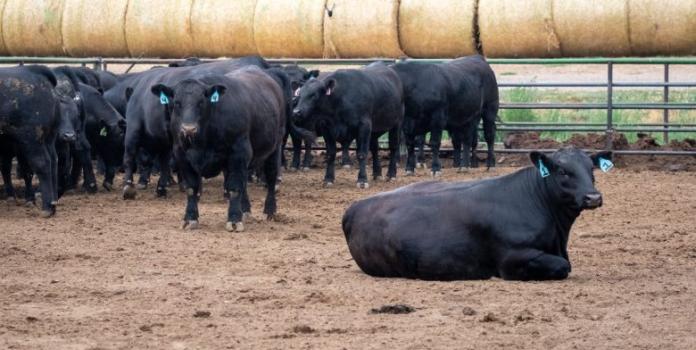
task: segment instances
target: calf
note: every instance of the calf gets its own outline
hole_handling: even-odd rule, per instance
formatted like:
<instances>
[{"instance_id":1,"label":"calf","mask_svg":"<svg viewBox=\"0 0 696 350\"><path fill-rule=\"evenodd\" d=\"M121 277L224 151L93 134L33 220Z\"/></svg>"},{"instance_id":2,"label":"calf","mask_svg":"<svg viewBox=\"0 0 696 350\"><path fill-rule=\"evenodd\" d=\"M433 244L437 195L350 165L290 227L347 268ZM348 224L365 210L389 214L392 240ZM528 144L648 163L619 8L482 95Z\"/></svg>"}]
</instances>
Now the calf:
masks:
<instances>
[{"instance_id":1,"label":"calf","mask_svg":"<svg viewBox=\"0 0 696 350\"><path fill-rule=\"evenodd\" d=\"M187 202L183 228L194 229L198 227L198 202L200 194L202 177L210 178L216 176L222 171L225 175L224 187L229 194L229 206L226 227L227 231L243 231L243 214L251 211L246 186L249 169L263 168L268 189L263 212L271 219L276 213L275 187L280 165L281 143L285 128L285 101L282 90L273 78L259 68L251 67L223 76L209 76L198 79L186 79L173 86L158 84L151 88L152 94L165 103L171 117L170 126L174 139L174 156L187 188Z\"/></svg>"},{"instance_id":2,"label":"calf","mask_svg":"<svg viewBox=\"0 0 696 350\"><path fill-rule=\"evenodd\" d=\"M42 217L49 217L55 214L58 196L57 189L57 156L55 146L57 132L60 121L59 102L54 92L57 82L55 75L47 68L42 66L25 66L10 68L0 68L0 128L0 138L9 141L25 161L30 169L38 176L42 195Z\"/></svg>"},{"instance_id":3,"label":"calf","mask_svg":"<svg viewBox=\"0 0 696 350\"><path fill-rule=\"evenodd\" d=\"M416 164L415 149L420 137L429 132L433 160L431 169L433 177L440 175L442 166L439 157L440 144L443 130L447 130L452 138L454 149L454 166L462 171L470 166L470 158L478 124L483 119L484 136L488 146L488 154L487 167L495 167L495 160L493 150L495 138L495 122L499 106L498 88L494 72L482 56L475 55L440 64L431 64L411 62L399 63L391 66L398 74L403 83L405 100L404 134L408 151L406 167L407 174L412 175Z\"/></svg>"},{"instance_id":4,"label":"calf","mask_svg":"<svg viewBox=\"0 0 696 350\"><path fill-rule=\"evenodd\" d=\"M336 155L336 141L357 140L357 156L360 166L357 183L359 188L369 188L366 172L366 164L368 147L372 151L373 159L373 179L381 178L381 167L378 152L378 139L385 131L389 133L390 162L387 174L389 180L395 179L399 157L399 137L403 116L403 91L401 81L396 73L383 64L374 64L361 69L339 70L322 78L309 80L299 91L298 102L293 112L293 117L301 126L309 119L311 123L320 122L326 125L327 131L323 133L327 148L327 167L324 182L326 186L331 186L335 180L334 164Z\"/></svg>"},{"instance_id":5,"label":"calf","mask_svg":"<svg viewBox=\"0 0 696 350\"><path fill-rule=\"evenodd\" d=\"M359 267L367 274L382 277L401 277L434 280L484 279L495 277L511 280L545 280L566 278L571 270L567 249L567 245L571 226L583 210L599 208L602 204L602 196L594 186L593 167L601 167L605 172L611 168L611 152L603 152L590 156L577 149L564 148L549 156L536 152L530 153L533 165L509 175L478 181L451 183L432 182L418 183L355 202L345 213L342 223L349 250Z\"/></svg>"}]
</instances>

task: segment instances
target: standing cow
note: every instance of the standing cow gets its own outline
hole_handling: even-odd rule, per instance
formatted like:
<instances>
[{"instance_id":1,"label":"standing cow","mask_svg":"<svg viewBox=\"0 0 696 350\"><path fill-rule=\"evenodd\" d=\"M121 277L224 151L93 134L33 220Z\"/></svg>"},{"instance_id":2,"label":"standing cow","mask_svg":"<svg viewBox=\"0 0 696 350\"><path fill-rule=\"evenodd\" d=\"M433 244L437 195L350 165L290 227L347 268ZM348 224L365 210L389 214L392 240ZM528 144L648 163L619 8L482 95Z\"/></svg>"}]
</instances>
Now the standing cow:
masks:
<instances>
[{"instance_id":1,"label":"standing cow","mask_svg":"<svg viewBox=\"0 0 696 350\"><path fill-rule=\"evenodd\" d=\"M229 194L229 207L226 227L227 231L243 231L243 213L250 213L251 208L246 187L249 169L263 168L268 191L263 212L271 219L276 213L275 187L280 166L281 143L285 128L285 101L283 92L275 80L259 68L250 67L223 76L205 76L198 79L186 79L173 86L158 84L150 89L155 98L164 102L171 118L169 128L174 136L174 156L187 188L187 202L183 227L193 229L198 227L198 202L200 194L202 177L210 178L216 176L222 171L225 175L224 188Z\"/></svg>"},{"instance_id":2,"label":"standing cow","mask_svg":"<svg viewBox=\"0 0 696 350\"><path fill-rule=\"evenodd\" d=\"M373 176L375 180L381 177L378 139L385 131L389 133L390 160L387 176L390 181L396 177L399 154L399 136L403 119L403 88L398 75L384 64L378 63L359 69L340 70L320 78L308 81L299 91L298 102L293 112L293 117L301 125L305 124L307 119L326 125L327 131L323 133L327 149L327 167L324 182L326 186L331 186L335 180L336 141L357 140L357 156L360 166L357 183L359 188L369 188L366 171L367 150L371 149L373 157Z\"/></svg>"},{"instance_id":3,"label":"standing cow","mask_svg":"<svg viewBox=\"0 0 696 350\"><path fill-rule=\"evenodd\" d=\"M356 202L346 212L343 218L343 229L351 254L360 268L369 275L383 277L400 277L436 280L484 279L495 277L511 280L545 280L566 278L571 270L567 249L571 226L583 210L599 208L602 204L602 196L594 186L593 167L601 167L605 172L611 168L611 152L603 152L590 156L575 148L564 148L549 156L536 152L531 152L531 160L534 165L509 175L478 181L452 183L432 182L417 183Z\"/></svg>"}]
</instances>

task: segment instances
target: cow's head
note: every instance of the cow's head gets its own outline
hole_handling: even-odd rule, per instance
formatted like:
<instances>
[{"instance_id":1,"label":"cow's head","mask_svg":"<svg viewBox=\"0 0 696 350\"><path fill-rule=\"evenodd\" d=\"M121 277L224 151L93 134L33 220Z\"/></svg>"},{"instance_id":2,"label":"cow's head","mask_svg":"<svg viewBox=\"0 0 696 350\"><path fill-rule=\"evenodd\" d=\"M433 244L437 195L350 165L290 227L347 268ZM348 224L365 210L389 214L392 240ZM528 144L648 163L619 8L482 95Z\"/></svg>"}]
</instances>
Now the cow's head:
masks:
<instances>
[{"instance_id":1,"label":"cow's head","mask_svg":"<svg viewBox=\"0 0 696 350\"><path fill-rule=\"evenodd\" d=\"M323 79L310 79L296 92L297 103L293 111L293 118L298 122L302 122L314 113L323 102L327 98L333 94L336 87L336 82L333 78Z\"/></svg>"},{"instance_id":2,"label":"cow's head","mask_svg":"<svg viewBox=\"0 0 696 350\"><path fill-rule=\"evenodd\" d=\"M206 127L209 121L211 108L219 103L227 88L223 85L208 85L198 80L189 79L183 81L172 87L161 84L156 85L151 88L151 92L159 99L159 103L169 108L172 128L182 139L191 140L202 130Z\"/></svg>"},{"instance_id":3,"label":"cow's head","mask_svg":"<svg viewBox=\"0 0 696 350\"><path fill-rule=\"evenodd\" d=\"M73 142L77 140L78 136L82 131L83 121L81 117L81 112L76 97L72 97L61 95L58 96L59 103L59 110L60 116L58 130L58 138L64 142Z\"/></svg>"},{"instance_id":4,"label":"cow's head","mask_svg":"<svg viewBox=\"0 0 696 350\"><path fill-rule=\"evenodd\" d=\"M573 147L569 147L558 150L549 156L539 152L531 152L530 157L538 172L537 176L542 178L551 197L556 202L577 210L594 209L602 206L602 194L594 187L594 179L593 170L598 167L607 172L612 166L612 152L605 151L589 156L584 152Z\"/></svg>"},{"instance_id":5,"label":"cow's head","mask_svg":"<svg viewBox=\"0 0 696 350\"><path fill-rule=\"evenodd\" d=\"M106 99L102 90L85 84L80 84L80 95L82 96L83 108L85 114L98 122L100 136L113 138L113 140L123 140L125 133L126 123L125 119Z\"/></svg>"}]
</instances>

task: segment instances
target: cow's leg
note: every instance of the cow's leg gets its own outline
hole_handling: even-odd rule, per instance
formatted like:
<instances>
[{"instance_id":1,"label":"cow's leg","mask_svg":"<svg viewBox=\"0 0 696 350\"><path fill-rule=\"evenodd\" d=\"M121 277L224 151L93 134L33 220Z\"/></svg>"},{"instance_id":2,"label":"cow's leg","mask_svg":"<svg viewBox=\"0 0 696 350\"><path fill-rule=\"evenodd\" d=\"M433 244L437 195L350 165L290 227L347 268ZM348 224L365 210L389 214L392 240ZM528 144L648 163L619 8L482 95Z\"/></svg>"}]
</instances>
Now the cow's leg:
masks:
<instances>
[{"instance_id":1,"label":"cow's leg","mask_svg":"<svg viewBox=\"0 0 696 350\"><path fill-rule=\"evenodd\" d=\"M82 140L82 147L76 150L78 159L81 164L81 168L84 176L83 190L89 193L96 193L98 188L96 182L97 182L92 163L91 158L91 147L87 140Z\"/></svg>"},{"instance_id":2,"label":"cow's leg","mask_svg":"<svg viewBox=\"0 0 696 350\"><path fill-rule=\"evenodd\" d=\"M381 163L379 156L379 136L376 134L372 134L370 140L370 151L372 155L373 179L374 181L382 180L382 176Z\"/></svg>"},{"instance_id":3,"label":"cow's leg","mask_svg":"<svg viewBox=\"0 0 696 350\"><path fill-rule=\"evenodd\" d=\"M12 156L3 156L1 159L1 167L0 172L1 172L4 184L4 189L8 199L16 199L16 195L12 180L11 172L12 168Z\"/></svg>"},{"instance_id":4,"label":"cow's leg","mask_svg":"<svg viewBox=\"0 0 696 350\"><path fill-rule=\"evenodd\" d=\"M416 156L416 168L425 168L425 157L424 152L426 136L425 134L416 137L416 143L418 152Z\"/></svg>"},{"instance_id":5,"label":"cow's leg","mask_svg":"<svg viewBox=\"0 0 696 350\"><path fill-rule=\"evenodd\" d=\"M305 140L304 143L304 155L302 163L302 170L305 171L309 171L311 168L313 160L312 151L312 143Z\"/></svg>"},{"instance_id":6,"label":"cow's leg","mask_svg":"<svg viewBox=\"0 0 696 350\"><path fill-rule=\"evenodd\" d=\"M201 177L190 165L181 151L177 151L177 166L182 177L186 185L187 203L183 220L182 229L196 230L199 226L199 219L198 202L200 197L201 185Z\"/></svg>"},{"instance_id":7,"label":"cow's leg","mask_svg":"<svg viewBox=\"0 0 696 350\"><path fill-rule=\"evenodd\" d=\"M483 121L484 137L487 144L487 168L491 168L496 166L495 156L494 151L494 147L496 131L496 121L498 109L496 104L495 106L486 106L482 113Z\"/></svg>"},{"instance_id":8,"label":"cow's leg","mask_svg":"<svg viewBox=\"0 0 696 350\"><path fill-rule=\"evenodd\" d=\"M476 123L471 130L472 135L471 140L471 156L470 154L471 163L470 163L472 168L478 168L479 166L479 160L477 156L478 140L479 135L478 134L478 123Z\"/></svg>"},{"instance_id":9,"label":"cow's leg","mask_svg":"<svg viewBox=\"0 0 696 350\"><path fill-rule=\"evenodd\" d=\"M55 149L51 153L50 145L42 144L22 144L20 152L26 157L27 162L31 169L38 177L41 191L42 203L42 217L46 218L55 215L57 200L57 164L57 160L51 159L55 154Z\"/></svg>"},{"instance_id":10,"label":"cow's leg","mask_svg":"<svg viewBox=\"0 0 696 350\"><path fill-rule=\"evenodd\" d=\"M434 177L439 177L442 173L442 167L439 155L440 145L441 147L442 129L440 128L434 128L431 132L431 136L430 140L431 146L432 156L431 175Z\"/></svg>"},{"instance_id":11,"label":"cow's leg","mask_svg":"<svg viewBox=\"0 0 696 350\"><path fill-rule=\"evenodd\" d=\"M462 142L462 137L459 133L449 130L450 135L453 147L453 167L457 169L459 173L463 170L462 165L462 156L461 152Z\"/></svg>"},{"instance_id":12,"label":"cow's leg","mask_svg":"<svg viewBox=\"0 0 696 350\"><path fill-rule=\"evenodd\" d=\"M82 166L81 159L77 152L80 152L73 146L69 147L70 156L69 158L71 163L70 167L69 174L66 178L65 190L76 189L79 183L79 180L82 173Z\"/></svg>"},{"instance_id":13,"label":"cow's leg","mask_svg":"<svg viewBox=\"0 0 696 350\"><path fill-rule=\"evenodd\" d=\"M276 195L276 186L279 169L279 154L274 153L265 161L263 170L266 178L267 192L264 208L264 214L266 214L268 220L274 219L277 210Z\"/></svg>"},{"instance_id":14,"label":"cow's leg","mask_svg":"<svg viewBox=\"0 0 696 350\"><path fill-rule=\"evenodd\" d=\"M286 131L283 137L282 141L280 157L281 157L281 166L285 169L289 168L288 167L287 161L285 153L287 145L287 142L288 138L291 138L294 146L294 139L295 138L290 135L290 132ZM293 148L293 162L294 160L294 147Z\"/></svg>"},{"instance_id":15,"label":"cow's leg","mask_svg":"<svg viewBox=\"0 0 696 350\"><path fill-rule=\"evenodd\" d=\"M302 138L295 136L291 133L290 136L292 144L292 159L290 167L291 171L298 171L300 168L301 157L303 142Z\"/></svg>"},{"instance_id":16,"label":"cow's leg","mask_svg":"<svg viewBox=\"0 0 696 350\"><path fill-rule=\"evenodd\" d=\"M352 142L352 139L351 141L343 142L341 143L342 149L342 155L341 164L343 169L348 169L352 168L352 161L350 157L350 146Z\"/></svg>"},{"instance_id":17,"label":"cow's leg","mask_svg":"<svg viewBox=\"0 0 696 350\"><path fill-rule=\"evenodd\" d=\"M158 181L156 192L157 196L161 198L166 198L167 194L167 188L172 179L170 163L171 155L172 151L165 151L160 153L158 158L160 165L160 177Z\"/></svg>"},{"instance_id":18,"label":"cow's leg","mask_svg":"<svg viewBox=\"0 0 696 350\"><path fill-rule=\"evenodd\" d=\"M33 174L27 161L25 157L19 154L17 158L18 162L17 172L23 180L25 184L25 204L35 204L36 200L35 195L35 191L33 185Z\"/></svg>"},{"instance_id":19,"label":"cow's leg","mask_svg":"<svg viewBox=\"0 0 696 350\"><path fill-rule=\"evenodd\" d=\"M400 160L400 133L401 127L397 126L389 131L389 145L390 157L388 170L387 175L387 180L392 181L396 179L397 174L398 164Z\"/></svg>"},{"instance_id":20,"label":"cow's leg","mask_svg":"<svg viewBox=\"0 0 696 350\"><path fill-rule=\"evenodd\" d=\"M140 134L139 126L135 125L129 125L126 132L123 162L125 172L124 177L123 199L134 199L136 196L136 189L133 184L133 174L136 168L136 158L138 154L139 144L141 135Z\"/></svg>"},{"instance_id":21,"label":"cow's leg","mask_svg":"<svg viewBox=\"0 0 696 350\"><path fill-rule=\"evenodd\" d=\"M372 136L371 129L371 125L367 124L364 124L359 127L358 132L357 143L357 156L359 163L359 170L357 184L358 188L366 189L369 188L369 185L367 177L366 168L367 154L370 142Z\"/></svg>"},{"instance_id":22,"label":"cow's leg","mask_svg":"<svg viewBox=\"0 0 696 350\"><path fill-rule=\"evenodd\" d=\"M240 232L244 230L243 219L243 197L246 196L246 191L249 165L249 161L252 153L250 144L246 141L238 141L233 147L232 152L227 160L227 178L225 186L229 195L229 199L228 216L226 226L226 230L230 232Z\"/></svg>"},{"instance_id":23,"label":"cow's leg","mask_svg":"<svg viewBox=\"0 0 696 350\"><path fill-rule=\"evenodd\" d=\"M327 163L326 166L326 171L324 181L324 186L329 187L333 185L335 180L335 161L337 149L336 148L336 142L334 137L331 132L326 132L324 137L326 145L326 158Z\"/></svg>"},{"instance_id":24,"label":"cow's leg","mask_svg":"<svg viewBox=\"0 0 696 350\"><path fill-rule=\"evenodd\" d=\"M407 149L407 158L405 170L407 176L411 176L414 175L416 163L416 157L415 153L416 139L415 135L405 135L405 141Z\"/></svg>"},{"instance_id":25,"label":"cow's leg","mask_svg":"<svg viewBox=\"0 0 696 350\"><path fill-rule=\"evenodd\" d=\"M551 255L535 249L521 249L514 250L506 254L501 261L498 268L501 278L508 280L555 280L566 279L571 270L569 261L559 256Z\"/></svg>"},{"instance_id":26,"label":"cow's leg","mask_svg":"<svg viewBox=\"0 0 696 350\"><path fill-rule=\"evenodd\" d=\"M59 199L67 190L71 189L70 182L70 174L73 164L70 152L70 144L65 142L58 142L56 148L57 146L57 161L58 165L57 176L57 195ZM44 195L42 187L42 196ZM30 162L31 165L31 159Z\"/></svg>"}]
</instances>

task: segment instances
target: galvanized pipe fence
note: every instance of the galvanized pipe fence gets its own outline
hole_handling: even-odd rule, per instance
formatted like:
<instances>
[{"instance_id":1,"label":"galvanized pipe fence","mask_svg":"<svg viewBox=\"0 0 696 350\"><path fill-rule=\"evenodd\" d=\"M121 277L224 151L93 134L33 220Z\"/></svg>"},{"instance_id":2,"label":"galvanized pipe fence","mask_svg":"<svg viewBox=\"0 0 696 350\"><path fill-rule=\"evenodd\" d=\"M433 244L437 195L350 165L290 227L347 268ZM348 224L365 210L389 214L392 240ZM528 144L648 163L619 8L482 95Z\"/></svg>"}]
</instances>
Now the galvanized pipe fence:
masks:
<instances>
[{"instance_id":1,"label":"galvanized pipe fence","mask_svg":"<svg viewBox=\"0 0 696 350\"><path fill-rule=\"evenodd\" d=\"M670 75L670 67L677 65L696 65L696 58L553 58L549 59L488 59L490 65L606 65L606 81L596 82L535 82L513 83L499 82L499 88L601 88L606 90L607 103L501 103L500 109L519 110L606 110L606 123L552 123L530 122L510 122L498 123L497 132L570 132L603 133L607 136L605 149L611 150L615 133L625 132L662 133L664 145L669 143L671 133L696 132L696 124L670 123L670 110L696 110L696 102L678 103L670 102L670 89L696 87L696 81L680 82L672 82ZM128 71L136 65L166 65L182 59L120 58L14 57L0 57L0 64L78 64L98 70L108 70L109 65L122 64L130 64ZM276 64L320 65L337 66L363 66L377 61L388 62L412 61L426 63L437 63L449 61L444 59L389 59L268 59L269 63ZM663 67L663 80L655 82L617 82L613 76L616 65L658 65ZM663 97L662 103L614 103L614 92L616 88L661 88ZM663 110L663 123L626 123L618 124L614 122L614 110ZM617 154L638 155L696 156L696 151L632 150L614 150ZM495 149L499 153L528 153L531 149ZM212 62L218 59L201 59L202 62ZM548 152L555 150L537 150Z\"/></svg>"}]
</instances>

